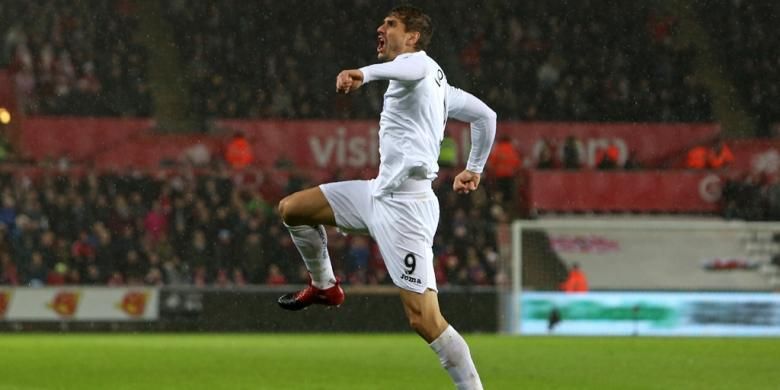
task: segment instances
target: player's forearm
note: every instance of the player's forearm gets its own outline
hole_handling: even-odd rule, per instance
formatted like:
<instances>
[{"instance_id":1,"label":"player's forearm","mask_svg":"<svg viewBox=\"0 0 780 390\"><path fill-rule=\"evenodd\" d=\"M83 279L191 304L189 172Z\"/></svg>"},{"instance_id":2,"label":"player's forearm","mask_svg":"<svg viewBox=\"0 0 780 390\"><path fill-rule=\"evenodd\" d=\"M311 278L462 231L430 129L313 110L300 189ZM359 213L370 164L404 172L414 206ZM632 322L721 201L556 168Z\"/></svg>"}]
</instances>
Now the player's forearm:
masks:
<instances>
[{"instance_id":1,"label":"player's forearm","mask_svg":"<svg viewBox=\"0 0 780 390\"><path fill-rule=\"evenodd\" d=\"M408 81L419 80L425 77L425 64L423 60L415 55L409 57L399 58L394 61L366 66L359 69L363 74L363 82L365 83L377 80L389 80Z\"/></svg>"},{"instance_id":2,"label":"player's forearm","mask_svg":"<svg viewBox=\"0 0 780 390\"><path fill-rule=\"evenodd\" d=\"M488 109L489 111L479 119L471 123L471 148L467 164L466 169L472 172L478 173L482 172L490 154L496 131L496 113Z\"/></svg>"},{"instance_id":3,"label":"player's forearm","mask_svg":"<svg viewBox=\"0 0 780 390\"><path fill-rule=\"evenodd\" d=\"M452 87L449 89L450 106L451 104L449 116L455 119L466 122L471 124L471 149L467 165L467 170L477 173L481 173L486 163L490 153L495 136L496 128L496 113L483 102L469 93Z\"/></svg>"}]
</instances>

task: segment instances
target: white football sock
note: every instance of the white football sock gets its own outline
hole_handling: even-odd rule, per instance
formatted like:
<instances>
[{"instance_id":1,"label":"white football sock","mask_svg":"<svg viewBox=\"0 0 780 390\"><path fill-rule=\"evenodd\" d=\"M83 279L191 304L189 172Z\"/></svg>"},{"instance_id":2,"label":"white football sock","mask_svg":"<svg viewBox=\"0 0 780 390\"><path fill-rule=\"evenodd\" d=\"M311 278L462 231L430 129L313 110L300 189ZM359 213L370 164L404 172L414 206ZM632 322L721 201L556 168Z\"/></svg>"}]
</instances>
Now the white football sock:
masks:
<instances>
[{"instance_id":1,"label":"white football sock","mask_svg":"<svg viewBox=\"0 0 780 390\"><path fill-rule=\"evenodd\" d=\"M327 249L327 234L323 225L319 225L315 227L307 225L295 226L290 226L285 224L291 236L294 243L303 259L307 269L311 276L312 284L319 289L324 289L334 286L336 281Z\"/></svg>"},{"instance_id":2,"label":"white football sock","mask_svg":"<svg viewBox=\"0 0 780 390\"><path fill-rule=\"evenodd\" d=\"M475 366L471 357L469 348L465 341L462 337L452 326L448 326L440 336L430 344L431 349L436 352L442 365L448 372L456 386L460 390L482 390L483 387Z\"/></svg>"}]
</instances>

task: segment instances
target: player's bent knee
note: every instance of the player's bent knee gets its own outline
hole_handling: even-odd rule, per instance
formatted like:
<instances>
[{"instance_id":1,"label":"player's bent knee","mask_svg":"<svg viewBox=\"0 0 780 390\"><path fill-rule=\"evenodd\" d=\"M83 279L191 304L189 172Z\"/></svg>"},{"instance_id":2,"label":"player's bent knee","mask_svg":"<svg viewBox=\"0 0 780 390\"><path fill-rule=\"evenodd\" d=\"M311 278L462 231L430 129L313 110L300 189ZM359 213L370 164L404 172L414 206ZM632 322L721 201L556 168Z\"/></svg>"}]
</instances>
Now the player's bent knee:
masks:
<instances>
[{"instance_id":1,"label":"player's bent knee","mask_svg":"<svg viewBox=\"0 0 780 390\"><path fill-rule=\"evenodd\" d=\"M279 203L277 208L280 216L284 223L288 225L293 226L299 225L298 220L300 219L296 214L295 205L295 201L292 194L282 199Z\"/></svg>"},{"instance_id":2,"label":"player's bent knee","mask_svg":"<svg viewBox=\"0 0 780 390\"><path fill-rule=\"evenodd\" d=\"M284 223L289 226L311 225L315 224L312 220L311 210L308 210L305 204L305 197L297 195L301 193L295 193L284 198L279 202L278 209L279 214Z\"/></svg>"}]
</instances>

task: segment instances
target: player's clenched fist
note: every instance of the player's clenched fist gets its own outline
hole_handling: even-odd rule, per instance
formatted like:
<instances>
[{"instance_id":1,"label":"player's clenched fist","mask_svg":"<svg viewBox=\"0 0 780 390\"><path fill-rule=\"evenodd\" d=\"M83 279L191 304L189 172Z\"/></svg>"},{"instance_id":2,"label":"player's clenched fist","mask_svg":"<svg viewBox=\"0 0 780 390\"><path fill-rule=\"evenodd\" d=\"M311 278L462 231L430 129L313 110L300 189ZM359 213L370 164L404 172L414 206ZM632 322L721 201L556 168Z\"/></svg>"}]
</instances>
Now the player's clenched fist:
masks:
<instances>
[{"instance_id":1,"label":"player's clenched fist","mask_svg":"<svg viewBox=\"0 0 780 390\"><path fill-rule=\"evenodd\" d=\"M345 70L339 73L337 77L336 84L336 89L337 93L342 93L346 94L357 89L362 85L363 81L363 74L360 70L354 69L349 70Z\"/></svg>"},{"instance_id":2,"label":"player's clenched fist","mask_svg":"<svg viewBox=\"0 0 780 390\"><path fill-rule=\"evenodd\" d=\"M480 180L480 174L476 173L466 170L464 170L455 177L453 184L453 190L458 193L468 194L470 191L474 191L478 188Z\"/></svg>"}]
</instances>

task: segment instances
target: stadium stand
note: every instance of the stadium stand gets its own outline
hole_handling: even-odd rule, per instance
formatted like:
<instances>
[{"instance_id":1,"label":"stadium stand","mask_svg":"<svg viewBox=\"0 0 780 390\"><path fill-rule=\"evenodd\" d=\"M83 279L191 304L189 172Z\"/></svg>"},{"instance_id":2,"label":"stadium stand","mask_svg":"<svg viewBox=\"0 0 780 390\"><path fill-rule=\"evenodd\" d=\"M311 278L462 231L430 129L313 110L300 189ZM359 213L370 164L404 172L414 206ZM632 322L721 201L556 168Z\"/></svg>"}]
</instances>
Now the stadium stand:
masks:
<instances>
[{"instance_id":1,"label":"stadium stand","mask_svg":"<svg viewBox=\"0 0 780 390\"><path fill-rule=\"evenodd\" d=\"M272 207L260 194L236 184L226 169L186 174L173 170L165 174L161 171L116 173L91 170L62 172L56 169L27 173L7 172L2 176L0 222L3 235L0 252L11 259L0 270L0 284L25 285L93 284L128 285L188 284L225 286L252 283L301 283L307 280L306 270L298 260L297 252ZM494 233L495 221L507 219L499 204L492 204L483 190L470 198L459 198L444 190L450 186L446 178L438 182L442 206L454 209L453 215L443 216L441 230L437 237L436 254L443 259L439 271L441 284L460 285L492 284L497 272L497 252ZM360 237L346 237L333 231L330 240L336 274L346 283L355 285L385 283L389 281L375 245Z\"/></svg>"},{"instance_id":2,"label":"stadium stand","mask_svg":"<svg viewBox=\"0 0 780 390\"><path fill-rule=\"evenodd\" d=\"M655 10L648 6L627 4L605 7L587 1L574 4L566 2L525 3L495 2L480 5L482 12L474 13L471 4L453 4L448 13L459 18L439 32L434 53L452 73L452 81L484 96L503 118L575 120L701 121L710 119L707 93L689 79L690 56L673 48L671 31L660 32ZM204 67L195 73L209 76L204 88L196 88L204 105L195 108L224 117L241 116L330 117L338 103L316 92L315 85L329 85L331 73L342 63L365 63L371 60L350 41L324 42L324 48L311 48L317 37L333 33L359 37L369 48L374 40L372 35L359 33L373 30L374 26L351 23L327 5L310 6L310 13L287 15L288 8L277 3L235 5L224 3L217 6L171 8L171 20L181 21L179 42L192 63ZM350 100L347 112L352 117L371 117L377 110L374 99ZM265 14L271 20L284 20L288 30L275 29L271 23L237 31L232 26L246 26L247 15ZM252 92L241 89L247 79L260 88L255 101L247 101ZM334 67L313 72L301 68L312 61ZM357 9L366 14L372 13L368 2L354 2ZM208 20L210 28L207 38L201 33L202 20ZM441 52L444 47L463 47L459 53ZM258 74L252 64L264 64L267 72ZM271 112L249 112L266 106ZM280 79L285 81L284 89L279 88ZM288 36L289 31L296 31L292 40ZM269 50L277 55L268 58ZM305 102L298 107L292 102Z\"/></svg>"},{"instance_id":3,"label":"stadium stand","mask_svg":"<svg viewBox=\"0 0 780 390\"><path fill-rule=\"evenodd\" d=\"M776 103L780 98L780 48L775 44L780 38L780 32L777 28L777 17L780 13L780 5L774 2L728 1L724 2L707 0L695 1L697 12L708 32L719 47L718 58L725 66L739 91L740 97L759 118L759 127L764 135L772 135L769 130L773 124L780 122L780 106Z\"/></svg>"},{"instance_id":4,"label":"stadium stand","mask_svg":"<svg viewBox=\"0 0 780 390\"><path fill-rule=\"evenodd\" d=\"M151 112L150 96L146 79L146 50L133 39L137 21L130 2L112 2L90 1L80 3L76 6L66 1L47 0L30 2L24 1L4 2L2 15L4 43L4 57L15 79L20 106L29 114L66 115L148 116Z\"/></svg>"},{"instance_id":5,"label":"stadium stand","mask_svg":"<svg viewBox=\"0 0 780 390\"><path fill-rule=\"evenodd\" d=\"M381 108L382 85L369 85L360 96L340 97L332 92L333 76L343 67L374 62L375 28L386 9L366 0L345 0L340 8L324 2L236 1L211 2L164 1L158 11L140 7L132 0L111 1L13 0L0 3L0 28L4 41L0 61L14 80L18 105L30 122L51 133L22 134L19 152L44 168L3 170L1 222L6 234L0 250L0 284L177 284L220 285L303 282L306 274L272 207L281 195L308 183L307 176L275 166L249 167L270 188L257 192L214 159L197 168L164 159L163 152L176 151L194 138L180 133L171 148L152 128L155 94L171 87L152 80L154 52L168 51L185 80L186 111L216 134L198 145L213 148L221 128L242 129L241 120L317 120L375 119ZM637 137L639 131L676 133L677 128L653 129L598 129L600 122L657 124L713 122L712 93L694 75L694 49L679 42L676 18L655 2L569 1L451 3L445 11L433 0L416 2L439 21L431 53L447 70L451 83L474 92L495 109L516 135L529 131L549 137L548 128L530 129L516 123L560 122L553 137L544 139L553 149L549 171L537 170L528 176L559 189L566 183L568 207L576 190L604 177L642 177L635 189L653 188L656 177L641 170L630 174L593 173L592 158L605 138L627 140L619 158L621 165L637 151L644 168L677 168L669 162L691 145L710 142L722 131L714 124L691 139L680 137L666 154L647 149L663 142ZM779 120L777 51L773 18L777 5L702 0L695 2L705 26L715 39L747 107L760 118L760 135ZM472 198L457 198L447 191L450 172L444 172L437 189L444 212L434 249L439 260L438 279L444 285L502 284L504 278L497 265L496 224L517 216L514 206L497 197L490 181ZM771 162L778 145L735 147L737 174L722 175L725 201L695 211L743 219L778 219L780 185L764 172L746 174L757 155ZM333 233L331 240L337 273L348 284L371 284L388 282L374 244ZM579 180L568 180L559 153L570 134L577 134ZM599 196L581 197L599 203L569 210L554 203L549 212L635 212L635 203L611 210ZM150 48L143 19L155 18L169 28L171 41ZM107 162L133 157L152 162L148 166L112 171ZM77 121L64 125L49 116L89 118L96 127ZM73 144L85 153L61 158L50 150L64 151ZM537 163L531 142L521 151L528 164ZM103 117L134 118L99 134L114 123ZM585 122L594 122L589 129L575 129ZM57 128L66 140L50 136ZM601 186L602 191L613 193L615 187ZM699 177L685 185L700 186ZM665 205L650 212L671 211Z\"/></svg>"},{"instance_id":6,"label":"stadium stand","mask_svg":"<svg viewBox=\"0 0 780 390\"><path fill-rule=\"evenodd\" d=\"M691 77L691 53L674 45L673 23L657 6L641 3L564 2L559 1L517 3L508 1L450 4L446 16L433 1L422 2L440 24L431 52L448 72L451 82L484 97L503 119L537 120L694 122L712 120L708 92ZM226 1L217 3L166 1L163 12L172 29L180 71L187 75L191 112L205 118L372 118L380 111L381 87L370 86L367 98L339 97L331 93L332 75L345 65L371 63L375 36L373 32L382 16L373 3L354 0L344 4L357 14L374 16L355 21L337 7L325 3L255 2ZM23 105L29 113L92 115L148 115L150 108L150 86L147 80L148 49L138 43L138 17L156 17L144 14L131 1L109 2L84 2L73 8L66 2L48 0L40 2L13 1L6 4L5 50L23 97ZM326 39L332 35L351 39Z\"/></svg>"}]
</instances>

